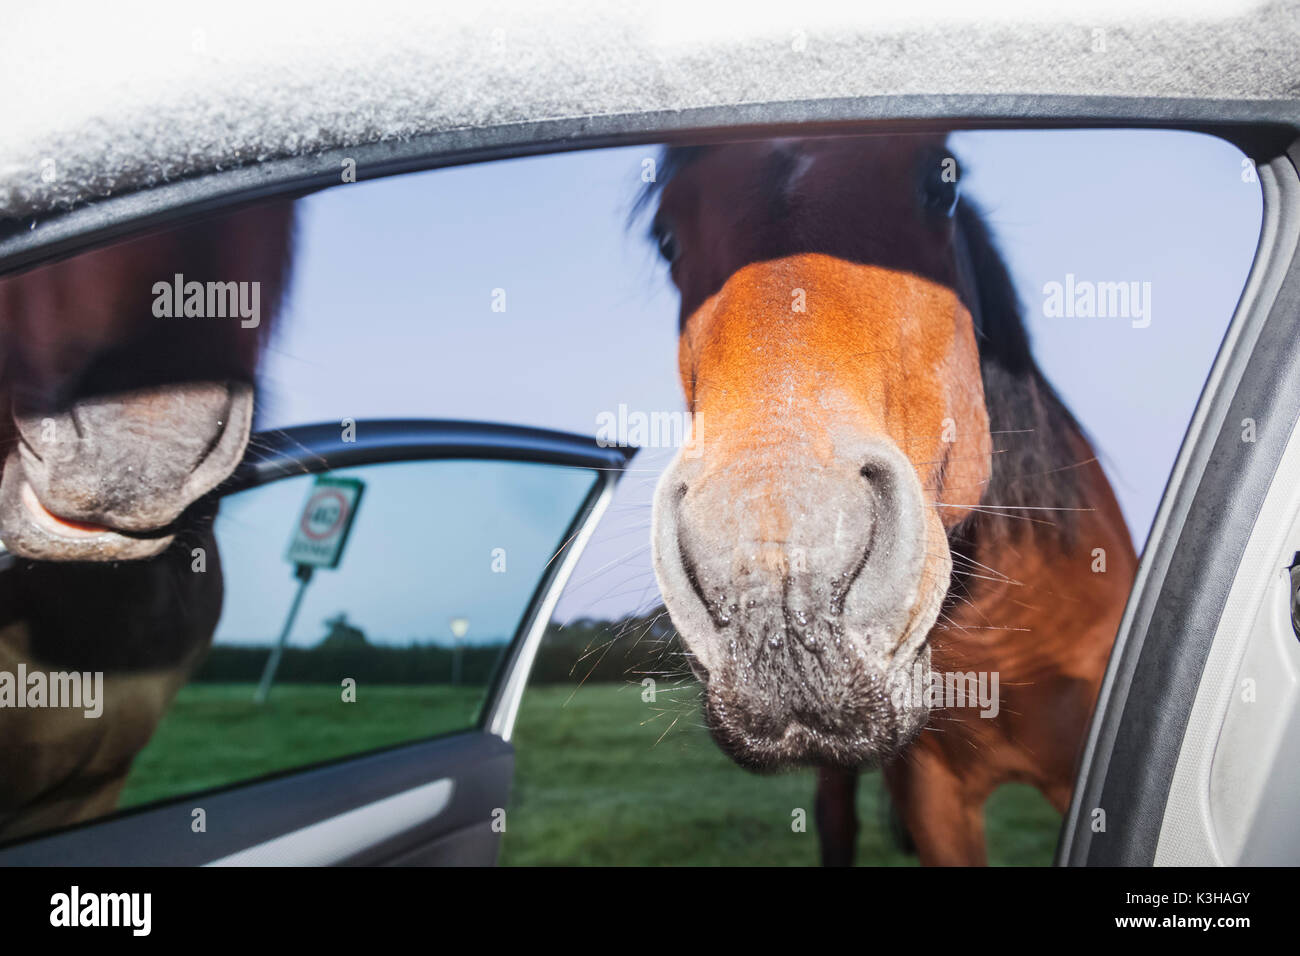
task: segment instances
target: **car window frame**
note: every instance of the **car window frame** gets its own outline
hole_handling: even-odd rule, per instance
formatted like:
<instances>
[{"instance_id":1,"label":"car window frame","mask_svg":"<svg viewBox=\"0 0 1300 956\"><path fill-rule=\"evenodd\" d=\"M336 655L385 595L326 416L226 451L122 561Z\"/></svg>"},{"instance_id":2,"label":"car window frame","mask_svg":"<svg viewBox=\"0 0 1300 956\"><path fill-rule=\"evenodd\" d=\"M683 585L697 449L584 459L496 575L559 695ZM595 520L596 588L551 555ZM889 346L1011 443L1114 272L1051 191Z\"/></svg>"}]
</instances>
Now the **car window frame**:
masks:
<instances>
[{"instance_id":1,"label":"car window frame","mask_svg":"<svg viewBox=\"0 0 1300 956\"><path fill-rule=\"evenodd\" d=\"M1145 128L1213 134L1239 147L1271 185L1264 190L1264 221L1292 223L1300 214L1300 100L1094 96L976 93L737 103L681 110L553 119L442 131L398 142L377 142L215 172L93 203L0 235L0 276L119 237L230 209L240 204L337 188L340 160L354 159L359 181L428 169L579 149L657 143L690 143L814 134L1006 128ZM1057 853L1057 863L1152 862L1170 782L1208 647L1203 629L1221 616L1248 526L1223 549L1215 539L1192 540L1192 499L1211 534L1225 533L1223 523L1209 520L1218 506L1245 520L1259 507L1283 452L1276 428L1260 441L1249 464L1229 467L1215 442L1223 437L1224 417L1237 396L1271 387L1278 368L1300 361L1300 342L1284 333L1300 276L1300 250L1265 229L1254 254L1250 282L1257 291L1237 306L1170 477L1112 653ZM1161 598L1203 583L1196 606L1205 616L1199 625L1182 616L1182 624L1153 637L1150 625ZM1103 842L1092 839L1087 813L1104 795L1112 820L1123 821L1123 830ZM1134 748L1132 729L1144 719L1156 720L1149 738ZM1186 667L1161 667L1169 655L1187 655ZM1187 559L1175 563L1175 545L1186 536ZM1154 700L1143 706L1128 692L1136 687ZM1136 709L1124 718L1131 699Z\"/></svg>"}]
</instances>

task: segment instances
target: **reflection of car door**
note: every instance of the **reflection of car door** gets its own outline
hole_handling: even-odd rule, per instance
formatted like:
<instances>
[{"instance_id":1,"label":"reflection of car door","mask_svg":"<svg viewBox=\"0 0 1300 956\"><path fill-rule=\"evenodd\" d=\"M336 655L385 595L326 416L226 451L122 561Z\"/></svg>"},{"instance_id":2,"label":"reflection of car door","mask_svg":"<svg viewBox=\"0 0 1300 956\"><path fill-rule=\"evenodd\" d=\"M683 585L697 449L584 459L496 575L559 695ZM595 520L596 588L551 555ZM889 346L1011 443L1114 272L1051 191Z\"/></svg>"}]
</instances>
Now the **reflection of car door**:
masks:
<instances>
[{"instance_id":1,"label":"reflection of car door","mask_svg":"<svg viewBox=\"0 0 1300 956\"><path fill-rule=\"evenodd\" d=\"M336 426L306 426L255 436L245 463L220 490L214 554L192 553L224 579L224 597L212 647L134 762L115 815L79 827L36 836L0 849L0 864L487 864L495 861L513 771L512 729L528 673L553 608L630 455L573 435L514 427L445 422L362 422L344 437Z\"/></svg>"},{"instance_id":2,"label":"reflection of car door","mask_svg":"<svg viewBox=\"0 0 1300 956\"><path fill-rule=\"evenodd\" d=\"M1300 827L1295 824L1295 797L1300 785L1300 644L1292 615L1296 593L1291 574L1300 550L1300 394L1296 387L1300 350L1294 327L1300 295L1299 179L1293 162L1284 155L1258 168L1266 204L1255 264L1186 439L1148 543L1102 690L1058 852L1058 862L1074 865L1300 864Z\"/></svg>"}]
</instances>

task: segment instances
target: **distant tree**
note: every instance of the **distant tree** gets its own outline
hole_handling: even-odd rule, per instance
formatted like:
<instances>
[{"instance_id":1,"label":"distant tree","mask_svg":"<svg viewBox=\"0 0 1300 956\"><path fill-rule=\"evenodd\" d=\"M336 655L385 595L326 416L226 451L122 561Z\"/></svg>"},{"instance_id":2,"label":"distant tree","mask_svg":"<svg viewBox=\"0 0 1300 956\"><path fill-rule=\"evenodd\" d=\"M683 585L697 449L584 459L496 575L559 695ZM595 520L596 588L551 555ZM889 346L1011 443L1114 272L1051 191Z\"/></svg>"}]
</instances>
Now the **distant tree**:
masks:
<instances>
[{"instance_id":1,"label":"distant tree","mask_svg":"<svg viewBox=\"0 0 1300 956\"><path fill-rule=\"evenodd\" d=\"M530 684L569 684L597 682L639 683L647 677L671 683L691 678L686 658L666 611L661 606L646 613L608 621L584 616L566 623L550 622L530 676ZM311 647L287 647L276 679L281 683L336 683L344 677L375 684L447 684L456 672L453 648L432 640L403 646L372 642L341 613L325 621L328 631L323 640ZM193 680L213 682L252 682L259 678L269 649L266 645L232 643L213 646ZM460 682L466 685L486 685L496 674L508 645L504 638L461 647Z\"/></svg>"},{"instance_id":2,"label":"distant tree","mask_svg":"<svg viewBox=\"0 0 1300 956\"><path fill-rule=\"evenodd\" d=\"M584 616L563 624L553 621L549 624L531 675L531 682L537 684L603 681L639 683L644 677L673 680L687 676L688 667L675 631L665 609L661 606L644 614L627 616L614 620L599 620Z\"/></svg>"},{"instance_id":3,"label":"distant tree","mask_svg":"<svg viewBox=\"0 0 1300 956\"><path fill-rule=\"evenodd\" d=\"M340 650L367 647L369 643L363 630L348 623L345 612L341 612L335 617L328 619L324 622L329 629L325 637L317 646L327 650Z\"/></svg>"}]
</instances>

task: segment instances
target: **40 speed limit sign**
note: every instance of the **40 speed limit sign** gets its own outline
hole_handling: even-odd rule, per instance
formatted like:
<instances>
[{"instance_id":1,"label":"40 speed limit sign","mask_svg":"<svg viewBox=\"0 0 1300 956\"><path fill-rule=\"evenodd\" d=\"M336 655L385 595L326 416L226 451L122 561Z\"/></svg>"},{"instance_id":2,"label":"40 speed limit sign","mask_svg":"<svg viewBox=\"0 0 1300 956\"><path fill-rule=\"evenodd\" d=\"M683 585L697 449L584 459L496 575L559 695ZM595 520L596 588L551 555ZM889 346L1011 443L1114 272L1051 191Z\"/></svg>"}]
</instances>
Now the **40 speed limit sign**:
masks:
<instances>
[{"instance_id":1,"label":"40 speed limit sign","mask_svg":"<svg viewBox=\"0 0 1300 956\"><path fill-rule=\"evenodd\" d=\"M337 567L353 523L365 484L360 479L320 476L316 480L301 511L286 554L286 560L294 564L331 569Z\"/></svg>"}]
</instances>

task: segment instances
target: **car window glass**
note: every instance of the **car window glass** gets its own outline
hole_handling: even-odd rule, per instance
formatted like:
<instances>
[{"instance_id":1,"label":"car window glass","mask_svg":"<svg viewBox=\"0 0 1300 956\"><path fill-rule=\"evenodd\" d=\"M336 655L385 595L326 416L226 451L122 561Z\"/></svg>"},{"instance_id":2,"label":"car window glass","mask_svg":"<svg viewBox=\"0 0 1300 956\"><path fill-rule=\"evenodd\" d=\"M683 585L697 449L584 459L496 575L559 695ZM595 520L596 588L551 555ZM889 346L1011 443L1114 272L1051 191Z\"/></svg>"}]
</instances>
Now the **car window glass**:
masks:
<instances>
[{"instance_id":1,"label":"car window glass","mask_svg":"<svg viewBox=\"0 0 1300 956\"><path fill-rule=\"evenodd\" d=\"M337 470L330 477L364 482L364 492L338 568L316 570L306 588L265 703L255 700L268 658L300 584L284 552L317 476L281 480L225 499L215 525L226 590L223 613L210 652L138 759L122 796L124 805L228 783L421 738L469 729L477 724L492 683L544 571L594 480L590 471L528 463L462 460L384 464Z\"/></svg>"},{"instance_id":2,"label":"car window glass","mask_svg":"<svg viewBox=\"0 0 1300 956\"><path fill-rule=\"evenodd\" d=\"M1013 354L950 394L982 394L1005 422L990 429L993 461L1016 463L1020 474L991 492L977 472L932 505L1031 529L1087 520L1098 504L1053 497L1077 475L1098 470L1111 496L1103 542L1092 525L1067 546L1074 564L1029 596L974 621L962 590L940 606L934 646L955 635L1059 634L1099 616L1097 603L1063 596L1071 586L1128 576L1143 549L1180 444L1253 260L1263 202L1252 164L1235 146L1209 135L1165 130L995 130L924 136L860 137L864 169L822 192L825 144L748 140L674 193L670 183L703 154L639 145L475 164L339 185L304 197L236 234L262 237L223 279L259 279L262 308L199 321L164 318L149 336L164 363L195 357L256 379L259 428L393 416L489 420L560 429L642 448L560 601L520 713L517 781L505 862L816 862L815 825L792 832L791 813L812 807L815 780L807 769L776 777L748 775L719 749L700 710L707 696L678 633L709 615L670 613L651 558L655 492L692 430L687 389L714 387L738 401L756 383L793 382L762 367L763 357L804 347L826 305L797 261L788 280L767 271L801 253L820 223L847 223L834 241L874 236L875 246L811 251L889 273L871 305L837 313L845 336L873 323L903 335L917 311L884 309L906 274L948 289L942 263L902 259L942 232L951 203L950 158L1007 272L1008 291L1042 382L1010 393L1024 356ZM488 464L459 462L345 470L367 483L340 569L313 573L265 707L250 703L299 582L283 556L315 478L295 478L229 499L218 516L216 552L228 582L213 649L156 732L142 719L119 752L141 751L121 799L126 806L475 725L498 644L510 629L443 588L445 560L472 570L504 619L518 612L591 482L586 473L536 550L506 543L485 495ZM747 449L753 461L703 464L713 474L786 477L747 500L744 486L702 508L696 541L712 536L676 589L687 600L735 569L761 566L718 533L800 500L811 516L835 494L794 487L823 467L773 467L769 433L710 432L718 448ZM1012 783L989 798L985 832L993 862L1046 863L1055 844L1060 815L1043 792ZM882 775L867 772L858 793L859 863L909 861ZM966 455L944 453L948 430L959 447L971 418L955 414L891 437L933 493L940 476L962 475ZM735 336L683 337L702 295L743 296L739 274L767 277L765 304L778 310L766 328L735 308ZM1059 667L1035 727L1082 726L1107 654L1104 639L1077 668ZM103 273L164 284L163 304L183 305L173 274L205 275L207 261L173 264L152 248ZM1023 580L1023 550L978 555L958 536L947 538L967 584ZM788 429L782 408L833 408L845 390L805 388L751 397L749 420ZM862 379L912 370L882 390L912 409L939 409L943 396L910 392L940 364L902 361L866 365ZM661 203L692 197L679 221L707 223L696 236L653 228ZM833 373L882 350L863 346L791 366ZM87 375L104 390L130 384L113 349ZM0 779L23 780L35 758L0 749ZM1006 673L1002 714L1030 711L1014 700L1032 681ZM806 415L788 446L815 445L820 419ZM1036 457L1045 436L1069 434L1087 442ZM780 548L794 525L771 519L761 544ZM586 801L599 825L573 826L573 800ZM731 362L699 371L716 343L729 345ZM1062 613L1051 625L1015 615L1044 606ZM151 649L176 667L186 638ZM1066 414L1025 420L1055 394ZM462 652L453 652L451 620L469 620ZM347 711L374 716L346 727L320 718ZM1107 614L1119 615L1128 585L1110 591ZM356 678L357 703L341 703L341 681ZM775 350L758 338L775 327L789 332ZM767 562L796 570L812 550ZM1000 674L998 661L946 673ZM700 289L677 287L699 262ZM754 228L727 230L727 209ZM394 672L434 675L427 681L397 681ZM139 579L140 595L172 593ZM1038 767L1047 743L1028 741ZM499 546L508 571L490 570ZM173 593L200 608L202 594Z\"/></svg>"},{"instance_id":3,"label":"car window glass","mask_svg":"<svg viewBox=\"0 0 1300 956\"><path fill-rule=\"evenodd\" d=\"M398 744L475 728L535 590L596 481L589 469L513 461L439 460L375 464L277 480L222 499L211 534L186 531L159 560L93 568L108 589L126 590L151 617L122 635L106 626L97 637L122 644L145 635L153 647L179 646L170 660L157 651L154 665L95 673L97 712L63 708L4 712L11 732L40 742L49 756L5 750L6 770L37 796L34 806L16 812L25 836L66 818L55 786L64 760L92 761L116 749L131 770L94 804L77 803L79 818L257 778ZM325 540L341 519L339 489L346 490L351 524L336 567L319 566L303 581L303 545ZM12 624L0 644L34 670L49 663L20 643L30 634L69 630L43 619ZM67 566L23 563L0 574L58 576ZM268 662L299 596L277 668L268 676ZM131 749L148 741L131 763Z\"/></svg>"}]
</instances>

